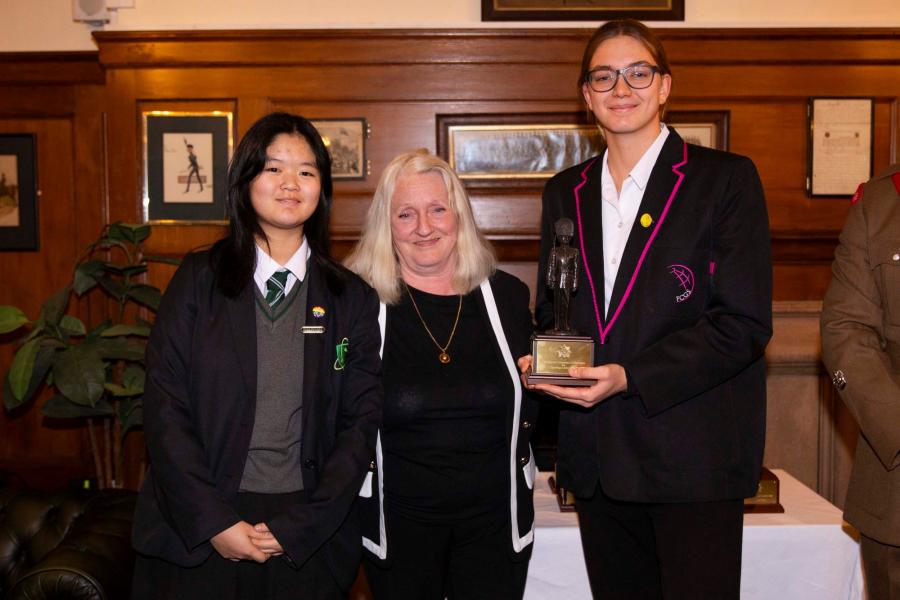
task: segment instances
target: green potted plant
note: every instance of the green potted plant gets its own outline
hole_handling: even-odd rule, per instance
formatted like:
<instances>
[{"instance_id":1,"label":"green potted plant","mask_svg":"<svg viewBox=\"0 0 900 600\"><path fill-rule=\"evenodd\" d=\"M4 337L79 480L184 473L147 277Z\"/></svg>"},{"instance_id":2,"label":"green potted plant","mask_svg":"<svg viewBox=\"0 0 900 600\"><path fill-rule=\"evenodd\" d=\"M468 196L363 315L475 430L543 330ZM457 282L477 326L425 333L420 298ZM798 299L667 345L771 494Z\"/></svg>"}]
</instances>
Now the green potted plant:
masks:
<instances>
[{"instance_id":1,"label":"green potted plant","mask_svg":"<svg viewBox=\"0 0 900 600\"><path fill-rule=\"evenodd\" d=\"M142 425L142 400L145 376L145 349L151 326L140 314L157 310L161 297L159 288L142 282L150 262L179 263L176 259L144 255L143 244L152 231L149 225L117 222L104 227L100 235L76 261L71 282L44 301L37 319L31 320L16 306L0 306L0 335L25 327L29 329L17 342L18 348L4 380L3 398L5 409L10 412L30 402L45 385L56 393L43 405L42 413L49 418L84 420L88 431L99 488L122 487L122 442L126 434ZM80 297L96 289L110 299L112 316L95 325L68 313L73 296Z\"/></svg>"}]
</instances>

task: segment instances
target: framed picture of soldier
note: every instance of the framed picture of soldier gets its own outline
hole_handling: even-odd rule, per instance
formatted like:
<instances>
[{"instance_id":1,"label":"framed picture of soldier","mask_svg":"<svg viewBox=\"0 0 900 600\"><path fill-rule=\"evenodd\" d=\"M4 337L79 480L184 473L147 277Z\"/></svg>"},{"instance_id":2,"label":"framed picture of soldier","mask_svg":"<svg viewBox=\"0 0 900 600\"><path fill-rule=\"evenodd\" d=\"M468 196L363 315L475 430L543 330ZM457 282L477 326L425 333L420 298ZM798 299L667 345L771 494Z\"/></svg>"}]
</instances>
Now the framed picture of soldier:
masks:
<instances>
[{"instance_id":1,"label":"framed picture of soldier","mask_svg":"<svg viewBox=\"0 0 900 600\"><path fill-rule=\"evenodd\" d=\"M332 180L365 180L369 172L366 150L366 142L369 132L369 128L365 118L345 118L343 119L312 119L313 124L319 132L329 152L332 163Z\"/></svg>"},{"instance_id":2,"label":"framed picture of soldier","mask_svg":"<svg viewBox=\"0 0 900 600\"><path fill-rule=\"evenodd\" d=\"M23 134L0 134L0 250L37 250L39 225L38 220L38 195L36 172L36 135L28 132Z\"/></svg>"},{"instance_id":3,"label":"framed picture of soldier","mask_svg":"<svg viewBox=\"0 0 900 600\"><path fill-rule=\"evenodd\" d=\"M190 112L160 111L142 112L144 173L143 198L143 215L145 221L153 223L218 223L225 222L226 193L225 186L226 170L233 148L233 113L224 111Z\"/></svg>"}]
</instances>

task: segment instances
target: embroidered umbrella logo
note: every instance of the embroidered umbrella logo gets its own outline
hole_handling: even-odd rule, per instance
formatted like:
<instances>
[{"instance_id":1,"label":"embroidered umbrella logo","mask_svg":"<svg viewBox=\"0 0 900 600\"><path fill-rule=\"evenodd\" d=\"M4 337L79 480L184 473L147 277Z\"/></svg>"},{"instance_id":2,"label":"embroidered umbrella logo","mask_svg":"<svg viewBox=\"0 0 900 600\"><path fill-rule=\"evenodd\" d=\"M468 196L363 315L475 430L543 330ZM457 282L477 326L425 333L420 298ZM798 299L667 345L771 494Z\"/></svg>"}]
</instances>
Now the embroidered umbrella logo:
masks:
<instances>
[{"instance_id":1,"label":"embroidered umbrella logo","mask_svg":"<svg viewBox=\"0 0 900 600\"><path fill-rule=\"evenodd\" d=\"M680 303L688 299L691 295L693 291L695 282L694 274L690 268L684 265L678 264L668 265L669 272L675 276L678 281L680 286L683 291L675 297L676 302Z\"/></svg>"},{"instance_id":2,"label":"embroidered umbrella logo","mask_svg":"<svg viewBox=\"0 0 900 600\"><path fill-rule=\"evenodd\" d=\"M348 338L344 337L340 343L336 345L336 358L333 366L335 370L343 370L346 362L346 355L349 343Z\"/></svg>"}]
</instances>

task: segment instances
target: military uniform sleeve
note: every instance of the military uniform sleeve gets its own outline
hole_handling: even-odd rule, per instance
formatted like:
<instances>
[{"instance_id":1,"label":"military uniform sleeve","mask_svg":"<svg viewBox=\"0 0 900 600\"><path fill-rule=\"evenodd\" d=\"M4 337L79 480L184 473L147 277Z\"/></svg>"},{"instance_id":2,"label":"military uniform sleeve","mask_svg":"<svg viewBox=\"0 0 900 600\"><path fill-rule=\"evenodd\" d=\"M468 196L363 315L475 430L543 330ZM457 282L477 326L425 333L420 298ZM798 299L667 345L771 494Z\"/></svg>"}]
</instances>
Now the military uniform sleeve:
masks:
<instances>
[{"instance_id":1,"label":"military uniform sleeve","mask_svg":"<svg viewBox=\"0 0 900 600\"><path fill-rule=\"evenodd\" d=\"M842 376L834 378L844 387L838 392L855 417L863 434L887 470L896 468L900 461L900 376L892 369L884 335L884 302L877 285L874 265L870 263L868 222L865 201L851 206L832 265L832 278L824 300L821 325L823 360L829 373L841 372Z\"/></svg>"}]
</instances>

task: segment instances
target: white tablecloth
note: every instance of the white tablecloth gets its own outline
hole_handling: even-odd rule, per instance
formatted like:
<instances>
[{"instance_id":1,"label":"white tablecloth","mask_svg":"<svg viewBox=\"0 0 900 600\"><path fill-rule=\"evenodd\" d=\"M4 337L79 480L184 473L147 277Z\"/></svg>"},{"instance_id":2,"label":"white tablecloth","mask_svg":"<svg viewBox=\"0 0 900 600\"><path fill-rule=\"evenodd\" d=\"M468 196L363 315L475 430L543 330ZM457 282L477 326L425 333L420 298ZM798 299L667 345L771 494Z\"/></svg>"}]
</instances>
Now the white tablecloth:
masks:
<instances>
[{"instance_id":1,"label":"white tablecloth","mask_svg":"<svg viewBox=\"0 0 900 600\"><path fill-rule=\"evenodd\" d=\"M767 600L842 600L863 598L863 586L858 544L838 509L787 473L776 469L781 486L780 501L785 510L783 514L745 514L744 523L741 598ZM547 482L550 473L540 473L535 484L536 531L525 594L525 600L590 600L591 596L580 542L575 513L560 513Z\"/></svg>"}]
</instances>

